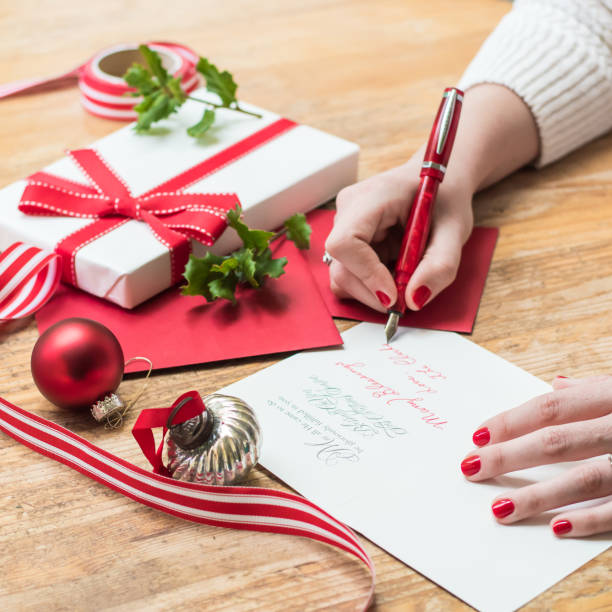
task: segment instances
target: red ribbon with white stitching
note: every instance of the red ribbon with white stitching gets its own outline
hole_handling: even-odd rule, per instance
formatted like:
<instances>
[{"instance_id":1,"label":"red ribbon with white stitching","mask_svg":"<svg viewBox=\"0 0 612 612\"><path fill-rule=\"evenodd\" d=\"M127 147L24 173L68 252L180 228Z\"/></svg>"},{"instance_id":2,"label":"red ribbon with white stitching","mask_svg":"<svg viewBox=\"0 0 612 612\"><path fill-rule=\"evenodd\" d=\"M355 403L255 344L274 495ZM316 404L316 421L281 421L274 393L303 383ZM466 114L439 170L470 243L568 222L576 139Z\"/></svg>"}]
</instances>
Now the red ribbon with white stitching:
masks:
<instances>
[{"instance_id":1,"label":"red ribbon with white stitching","mask_svg":"<svg viewBox=\"0 0 612 612\"><path fill-rule=\"evenodd\" d=\"M61 268L58 255L17 241L0 254L0 322L25 317L35 312L47 302L56 290L61 277Z\"/></svg>"},{"instance_id":2,"label":"red ribbon with white stitching","mask_svg":"<svg viewBox=\"0 0 612 612\"><path fill-rule=\"evenodd\" d=\"M256 487L210 486L174 480L166 476L146 471L92 444L83 438L52 422L23 410L0 398L0 429L13 438L41 454L56 460L134 500L168 514L199 523L222 527L296 535L320 541L348 552L366 565L371 573L371 587L364 610L370 605L374 590L374 566L354 532L303 497L277 490ZM171 411L181 400L190 395L198 401L186 404L177 422L188 420L203 410L198 392L190 392L179 397L171 408L144 411L137 421L135 435L148 456L156 455L152 433L148 435L146 430L164 425Z\"/></svg>"},{"instance_id":3,"label":"red ribbon with white stitching","mask_svg":"<svg viewBox=\"0 0 612 612\"><path fill-rule=\"evenodd\" d=\"M198 164L139 196L134 196L121 178L94 149L84 149L67 152L91 184L78 183L46 172L38 172L30 176L18 209L26 214L90 218L94 221L60 241L55 250L62 256L63 281L77 286L75 258L81 248L132 219L140 220L148 224L156 237L169 250L171 258L171 280L173 285L179 281L188 259L190 248L189 238L193 238L208 246L212 245L227 226L226 212L240 202L235 194L185 193L185 188L240 158L296 126L296 122L281 118Z\"/></svg>"}]
</instances>

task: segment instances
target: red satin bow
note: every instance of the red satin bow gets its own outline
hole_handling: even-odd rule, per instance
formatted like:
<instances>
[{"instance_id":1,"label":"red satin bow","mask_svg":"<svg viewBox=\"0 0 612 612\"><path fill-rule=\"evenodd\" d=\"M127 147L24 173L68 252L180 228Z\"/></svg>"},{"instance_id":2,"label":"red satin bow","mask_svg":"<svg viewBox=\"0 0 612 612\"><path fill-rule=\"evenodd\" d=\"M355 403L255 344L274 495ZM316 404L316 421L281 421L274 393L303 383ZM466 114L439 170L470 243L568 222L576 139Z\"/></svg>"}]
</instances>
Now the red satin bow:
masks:
<instances>
[{"instance_id":1,"label":"red satin bow","mask_svg":"<svg viewBox=\"0 0 612 612\"><path fill-rule=\"evenodd\" d=\"M159 241L169 249L171 256L171 267L172 283L178 282L188 258L190 250L189 238L193 238L206 245L211 246L227 226L226 213L239 202L236 194L185 193L181 190L193 181L193 177L186 177L185 184L177 185L177 180L173 181L173 190L164 189L164 184L135 198L123 181L107 164L97 152L91 149L72 150L68 153L89 180L92 186L67 180L55 175L39 172L31 176L22 196L19 210L27 214L38 215L65 216L95 219L92 223L68 236L57 245L56 250L63 258L63 281L77 285L74 259L77 251L85 245L131 219L141 220L149 226Z\"/></svg>"}]
</instances>

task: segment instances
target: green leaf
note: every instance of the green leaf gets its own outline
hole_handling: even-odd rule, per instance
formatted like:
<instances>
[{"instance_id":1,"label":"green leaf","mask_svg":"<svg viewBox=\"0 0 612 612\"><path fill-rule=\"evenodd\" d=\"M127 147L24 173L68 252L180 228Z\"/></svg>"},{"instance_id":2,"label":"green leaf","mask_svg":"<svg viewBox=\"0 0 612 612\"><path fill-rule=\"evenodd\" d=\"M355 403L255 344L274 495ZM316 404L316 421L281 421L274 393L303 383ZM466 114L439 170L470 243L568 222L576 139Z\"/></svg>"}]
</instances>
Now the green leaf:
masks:
<instances>
[{"instance_id":1,"label":"green leaf","mask_svg":"<svg viewBox=\"0 0 612 612\"><path fill-rule=\"evenodd\" d=\"M242 247L243 248L233 253L234 257L238 264L236 272L240 282L248 282L252 287L257 288L259 284L255 277L256 271L256 262L254 258L254 250Z\"/></svg>"},{"instance_id":2,"label":"green leaf","mask_svg":"<svg viewBox=\"0 0 612 612\"><path fill-rule=\"evenodd\" d=\"M268 247L264 252L258 255L255 260L256 268L255 278L260 285L264 282L266 277L274 278L278 278L285 272L284 268L288 260L284 257L276 259L272 258L272 252Z\"/></svg>"},{"instance_id":3,"label":"green leaf","mask_svg":"<svg viewBox=\"0 0 612 612\"><path fill-rule=\"evenodd\" d=\"M181 289L184 295L202 295L209 301L224 299L236 303L236 290L238 286L247 284L256 289L263 285L267 278L277 278L284 274L287 258L283 257L275 259L268 244L275 233L249 229L240 218L242 210L238 204L235 209L229 210L227 214L228 224L236 230L243 241L243 247L224 257L213 255L209 252L201 259L191 255L183 275L189 283ZM310 230L303 215L297 214L286 222L287 232L294 236L290 238L305 249L308 245Z\"/></svg>"},{"instance_id":4,"label":"green leaf","mask_svg":"<svg viewBox=\"0 0 612 612\"><path fill-rule=\"evenodd\" d=\"M236 102L236 95L237 85L234 81L232 75L227 71L220 72L216 66L208 61L206 58L200 57L197 67L197 71L203 75L206 81L206 87L208 91L215 93L220 97L223 106L227 107Z\"/></svg>"},{"instance_id":5,"label":"green leaf","mask_svg":"<svg viewBox=\"0 0 612 612\"><path fill-rule=\"evenodd\" d=\"M242 240L245 248L252 249L257 252L262 252L268 247L270 240L274 235L274 233L261 230L251 230L240 218L242 212L241 208L238 204L234 210L229 210L227 214L228 225L234 229Z\"/></svg>"},{"instance_id":6,"label":"green leaf","mask_svg":"<svg viewBox=\"0 0 612 612\"><path fill-rule=\"evenodd\" d=\"M146 96L160 89L159 86L154 80L150 72L142 65L135 63L126 71L123 78L129 86L139 90L135 95L141 95Z\"/></svg>"},{"instance_id":7,"label":"green leaf","mask_svg":"<svg viewBox=\"0 0 612 612\"><path fill-rule=\"evenodd\" d=\"M200 121L187 129L187 133L192 137L197 138L201 136L208 131L214 122L215 118L215 111L208 109L206 109Z\"/></svg>"},{"instance_id":8,"label":"green leaf","mask_svg":"<svg viewBox=\"0 0 612 612\"><path fill-rule=\"evenodd\" d=\"M152 100L143 100L144 109L140 110L138 120L136 126L136 131L144 131L149 129L153 123L170 116L177 109L176 101L169 97L164 92L160 91L152 95Z\"/></svg>"},{"instance_id":9,"label":"green leaf","mask_svg":"<svg viewBox=\"0 0 612 612\"><path fill-rule=\"evenodd\" d=\"M310 246L310 237L312 230L308 223L307 223L305 215L301 213L297 213L285 221L284 225L287 229L287 238L293 242L298 249L308 249Z\"/></svg>"},{"instance_id":10,"label":"green leaf","mask_svg":"<svg viewBox=\"0 0 612 612\"><path fill-rule=\"evenodd\" d=\"M224 258L207 252L203 258L198 258L191 254L183 274L188 284L181 287L183 295L203 295L208 301L212 301L214 298L209 288L209 282L220 276L212 271L212 266L221 265Z\"/></svg>"},{"instance_id":11,"label":"green leaf","mask_svg":"<svg viewBox=\"0 0 612 612\"><path fill-rule=\"evenodd\" d=\"M145 45L140 45L139 50L147 63L152 73L156 78L159 85L163 87L168 82L168 74L166 70L163 66L159 54Z\"/></svg>"},{"instance_id":12,"label":"green leaf","mask_svg":"<svg viewBox=\"0 0 612 612\"><path fill-rule=\"evenodd\" d=\"M133 64L124 75L124 79L129 86L137 89L136 93L131 95L143 95L143 100L134 107L139 116L136 126L136 131L147 131L156 122L167 117L176 111L186 100L186 96L181 87L179 78L170 78L162 64L159 55L145 45L140 45L139 50L147 62L149 68L137 63Z\"/></svg>"},{"instance_id":13,"label":"green leaf","mask_svg":"<svg viewBox=\"0 0 612 612\"><path fill-rule=\"evenodd\" d=\"M142 113L150 109L153 103L157 97L160 92L158 90L157 92L144 96L143 100L138 104L134 106L134 110L139 113Z\"/></svg>"},{"instance_id":14,"label":"green leaf","mask_svg":"<svg viewBox=\"0 0 612 612\"><path fill-rule=\"evenodd\" d=\"M167 81L166 86L167 90L171 93L174 99L181 104L187 99L187 97L181 86L181 79L177 77L175 78L171 78Z\"/></svg>"},{"instance_id":15,"label":"green leaf","mask_svg":"<svg viewBox=\"0 0 612 612\"><path fill-rule=\"evenodd\" d=\"M211 267L211 271L218 272L224 276L228 276L232 272L239 266L239 263L235 257L227 256L222 262L221 264L216 264Z\"/></svg>"},{"instance_id":16,"label":"green leaf","mask_svg":"<svg viewBox=\"0 0 612 612\"><path fill-rule=\"evenodd\" d=\"M232 275L231 276L219 278L209 282L208 287L213 300L220 298L229 300L234 304L236 304L235 291L238 283L238 279Z\"/></svg>"}]
</instances>

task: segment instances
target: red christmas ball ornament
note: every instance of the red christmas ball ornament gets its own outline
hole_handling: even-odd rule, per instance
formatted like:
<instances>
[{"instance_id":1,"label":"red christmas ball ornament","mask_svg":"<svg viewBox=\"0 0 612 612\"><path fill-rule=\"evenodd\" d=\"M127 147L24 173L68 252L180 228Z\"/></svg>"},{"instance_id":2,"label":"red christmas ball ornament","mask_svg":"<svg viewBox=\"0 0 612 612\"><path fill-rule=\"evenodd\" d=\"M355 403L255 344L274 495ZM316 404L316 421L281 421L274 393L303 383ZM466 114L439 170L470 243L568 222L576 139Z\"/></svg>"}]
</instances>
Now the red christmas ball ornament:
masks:
<instances>
[{"instance_id":1,"label":"red christmas ball ornament","mask_svg":"<svg viewBox=\"0 0 612 612\"><path fill-rule=\"evenodd\" d=\"M51 402L60 407L70 409L90 407L96 420L100 420L124 406L114 393L121 381L124 369L124 358L122 349L117 339L110 330L99 322L83 318L69 318L55 324L46 330L39 338L34 347L31 358L31 370L34 381L41 393Z\"/></svg>"}]
</instances>

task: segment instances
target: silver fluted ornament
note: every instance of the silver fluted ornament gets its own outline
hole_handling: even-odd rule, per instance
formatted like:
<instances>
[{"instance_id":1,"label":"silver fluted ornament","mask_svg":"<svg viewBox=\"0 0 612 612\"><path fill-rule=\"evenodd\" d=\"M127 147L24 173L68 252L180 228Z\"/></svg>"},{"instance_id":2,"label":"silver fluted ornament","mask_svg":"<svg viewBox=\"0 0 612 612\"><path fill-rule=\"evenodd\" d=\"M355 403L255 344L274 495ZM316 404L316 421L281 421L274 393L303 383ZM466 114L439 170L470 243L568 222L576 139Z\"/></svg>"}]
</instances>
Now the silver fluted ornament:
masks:
<instances>
[{"instance_id":1,"label":"silver fluted ornament","mask_svg":"<svg viewBox=\"0 0 612 612\"><path fill-rule=\"evenodd\" d=\"M261 442L261 433L259 424L252 408L242 400L236 397L219 394L212 394L202 398L206 409L203 413L178 425L173 425L173 419L187 399L178 404L168 420L169 433L165 442L163 456L164 464L174 479L210 485L231 485L239 483L257 463L259 457Z\"/></svg>"}]
</instances>

